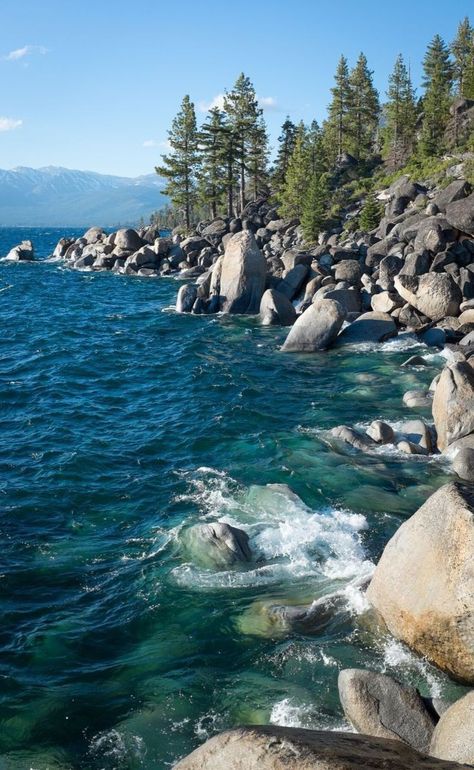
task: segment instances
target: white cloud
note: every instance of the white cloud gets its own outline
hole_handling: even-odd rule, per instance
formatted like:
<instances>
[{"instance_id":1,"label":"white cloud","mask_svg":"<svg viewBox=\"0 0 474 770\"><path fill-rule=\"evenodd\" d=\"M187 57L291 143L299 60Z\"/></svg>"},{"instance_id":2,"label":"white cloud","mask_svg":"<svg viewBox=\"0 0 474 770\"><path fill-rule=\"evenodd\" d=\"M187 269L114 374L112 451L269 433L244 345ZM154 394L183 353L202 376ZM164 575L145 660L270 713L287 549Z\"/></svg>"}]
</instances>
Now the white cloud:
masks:
<instances>
[{"instance_id":1,"label":"white cloud","mask_svg":"<svg viewBox=\"0 0 474 770\"><path fill-rule=\"evenodd\" d=\"M270 96L264 97L258 97L259 106L265 111L275 111L279 109L277 101L274 97Z\"/></svg>"},{"instance_id":2,"label":"white cloud","mask_svg":"<svg viewBox=\"0 0 474 770\"><path fill-rule=\"evenodd\" d=\"M48 49L43 46L31 45L27 45L21 48L13 50L3 57L4 60L9 61L17 61L22 59L32 54L36 53L42 55L48 54Z\"/></svg>"},{"instance_id":3,"label":"white cloud","mask_svg":"<svg viewBox=\"0 0 474 770\"><path fill-rule=\"evenodd\" d=\"M203 101L199 102L198 106L199 112L205 112L216 107L222 110L224 107L225 94L219 92L210 102ZM259 106L265 111L274 111L279 110L277 101L274 97L270 96L263 97L257 96Z\"/></svg>"},{"instance_id":4,"label":"white cloud","mask_svg":"<svg viewBox=\"0 0 474 770\"><path fill-rule=\"evenodd\" d=\"M0 117L0 132L6 132L11 131L22 126L23 122L22 120L18 120L4 117Z\"/></svg>"},{"instance_id":5,"label":"white cloud","mask_svg":"<svg viewBox=\"0 0 474 770\"><path fill-rule=\"evenodd\" d=\"M223 109L224 105L225 94L219 93L209 102L203 101L199 102L198 107L200 112L206 112L211 109L218 107L219 109Z\"/></svg>"},{"instance_id":6,"label":"white cloud","mask_svg":"<svg viewBox=\"0 0 474 770\"><path fill-rule=\"evenodd\" d=\"M170 145L168 140L160 141L153 139L149 139L142 142L142 147L147 148L152 148L157 147L163 149L170 150Z\"/></svg>"}]
</instances>

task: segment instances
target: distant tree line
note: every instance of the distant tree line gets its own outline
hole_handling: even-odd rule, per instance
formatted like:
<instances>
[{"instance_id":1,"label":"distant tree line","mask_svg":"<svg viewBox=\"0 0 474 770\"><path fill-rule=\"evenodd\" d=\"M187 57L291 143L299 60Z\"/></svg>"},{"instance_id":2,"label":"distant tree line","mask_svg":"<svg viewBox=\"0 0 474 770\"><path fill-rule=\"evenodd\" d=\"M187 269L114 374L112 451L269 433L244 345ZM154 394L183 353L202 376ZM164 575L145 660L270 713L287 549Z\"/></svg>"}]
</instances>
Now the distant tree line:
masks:
<instances>
[{"instance_id":1,"label":"distant tree line","mask_svg":"<svg viewBox=\"0 0 474 770\"><path fill-rule=\"evenodd\" d=\"M295 124L288 116L282 125L274 164L270 166L267 128L254 86L244 73L239 76L232 90L225 93L223 108L211 107L203 124L198 128L194 106L189 96L185 96L169 133L170 152L164 156L155 171L167 180L166 193L174 206L165 213L170 224L180 218L188 229L196 215L214 218L219 215L232 217L240 214L247 203L260 197L272 195L283 216L300 220L306 237L312 241L324 226L338 170L346 162L351 163L360 177L366 177L383 161L390 170L400 169L413 158L440 157L447 148L447 126L454 120L455 145L466 142L466 136L458 136L456 110L451 114L452 104L459 98L474 99L474 29L466 17L459 25L456 36L449 47L438 34L429 44L423 60L423 94L417 98L408 67L401 54L396 57L383 104L373 82L373 73L363 52L351 70L346 58L341 55L336 72L326 119L321 126L314 120L309 127L302 122ZM367 216L373 219L375 200L367 200Z\"/></svg>"}]
</instances>

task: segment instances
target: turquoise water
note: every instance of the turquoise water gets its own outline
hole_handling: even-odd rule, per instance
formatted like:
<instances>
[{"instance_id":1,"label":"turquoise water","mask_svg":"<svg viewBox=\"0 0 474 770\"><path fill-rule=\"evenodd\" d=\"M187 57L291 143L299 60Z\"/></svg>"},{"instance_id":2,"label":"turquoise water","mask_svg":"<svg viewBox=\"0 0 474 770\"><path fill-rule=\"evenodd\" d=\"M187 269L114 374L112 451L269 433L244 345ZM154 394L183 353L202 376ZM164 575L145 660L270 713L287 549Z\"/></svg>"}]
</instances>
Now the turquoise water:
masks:
<instances>
[{"instance_id":1,"label":"turquoise water","mask_svg":"<svg viewBox=\"0 0 474 770\"><path fill-rule=\"evenodd\" d=\"M110 770L166 768L219 729L242 723L262 722L332 728L344 726L336 688L338 669L356 664L386 670L419 685L424 693L455 693L443 675L376 630L367 620L360 588L393 532L451 473L439 459L407 458L391 448L364 455L330 445L324 431L340 423L363 424L376 418L398 421L414 416L401 402L404 390L429 383L443 363L437 354L408 337L375 348L349 348L308 357L278 352L286 330L259 327L254 319L178 316L173 311L177 282L68 271L46 262L35 264L0 264L0 307L3 333L0 341L2 409L0 499L0 584L2 615L0 638L0 768L81 768ZM183 532L190 524L219 519L236 524L248 531L256 561L242 570L220 571L202 568L183 547ZM305 634L269 621L268 604L309 602L337 590L343 598L336 612ZM38 254L46 257L62 232L34 232ZM427 357L426 369L399 369L400 363L416 351ZM28 232L0 231L0 255Z\"/></svg>"}]
</instances>

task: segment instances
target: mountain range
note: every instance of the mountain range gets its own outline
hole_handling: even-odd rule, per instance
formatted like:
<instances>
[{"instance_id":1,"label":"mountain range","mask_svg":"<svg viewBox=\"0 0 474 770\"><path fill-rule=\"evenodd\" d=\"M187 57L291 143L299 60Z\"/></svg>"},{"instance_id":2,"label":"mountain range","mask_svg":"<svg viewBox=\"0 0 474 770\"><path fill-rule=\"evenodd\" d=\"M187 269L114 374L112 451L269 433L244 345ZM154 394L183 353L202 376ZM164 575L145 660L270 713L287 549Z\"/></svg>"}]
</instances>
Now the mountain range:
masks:
<instances>
[{"instance_id":1,"label":"mountain range","mask_svg":"<svg viewBox=\"0 0 474 770\"><path fill-rule=\"evenodd\" d=\"M161 191L166 183L155 174L132 178L100 174L95 172L74 170L50 166L36 169L21 166L10 170L0 170L0 226L57 226L89 226L97 224L103 226L136 225L142 217L147 222L150 214L166 204L168 200Z\"/></svg>"}]
</instances>

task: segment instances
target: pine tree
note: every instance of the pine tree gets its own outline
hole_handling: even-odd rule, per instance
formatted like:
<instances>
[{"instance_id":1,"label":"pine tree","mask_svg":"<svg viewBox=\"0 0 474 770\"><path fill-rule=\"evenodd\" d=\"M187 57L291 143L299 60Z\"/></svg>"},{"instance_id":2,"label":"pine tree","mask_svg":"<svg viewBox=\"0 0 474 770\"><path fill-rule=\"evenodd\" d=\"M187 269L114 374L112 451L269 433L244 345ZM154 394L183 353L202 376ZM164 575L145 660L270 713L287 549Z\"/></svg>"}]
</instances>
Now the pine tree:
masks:
<instances>
[{"instance_id":1,"label":"pine tree","mask_svg":"<svg viewBox=\"0 0 474 770\"><path fill-rule=\"evenodd\" d=\"M320 232L324 229L329 196L328 181L326 173L319 174L313 173L304 197L301 220L302 229L305 240L312 242L316 240Z\"/></svg>"},{"instance_id":2,"label":"pine tree","mask_svg":"<svg viewBox=\"0 0 474 770\"><path fill-rule=\"evenodd\" d=\"M474 100L474 40L473 42L470 57L464 74L463 83L463 97L469 99Z\"/></svg>"},{"instance_id":3,"label":"pine tree","mask_svg":"<svg viewBox=\"0 0 474 770\"><path fill-rule=\"evenodd\" d=\"M286 180L281 192L280 199L280 212L283 217L292 219L301 217L303 209L303 204L309 182L307 131L302 121L297 127L295 145L294 150L290 159L286 176Z\"/></svg>"},{"instance_id":4,"label":"pine tree","mask_svg":"<svg viewBox=\"0 0 474 770\"><path fill-rule=\"evenodd\" d=\"M198 173L200 192L200 198L203 204L209 208L211 218L216 218L218 210L222 204L224 194L226 190L226 173L227 169L226 158L226 128L223 114L219 108L215 107L209 111L208 116L201 128L199 134L199 142L200 168Z\"/></svg>"},{"instance_id":5,"label":"pine tree","mask_svg":"<svg viewBox=\"0 0 474 770\"><path fill-rule=\"evenodd\" d=\"M268 192L268 176L267 172L268 160L268 136L265 122L262 115L260 115L252 132L249 146L247 166L248 171L249 185L254 200Z\"/></svg>"},{"instance_id":6,"label":"pine tree","mask_svg":"<svg viewBox=\"0 0 474 770\"><path fill-rule=\"evenodd\" d=\"M359 216L359 225L363 230L370 231L376 228L380 223L382 213L380 204L377 200L374 193L369 193Z\"/></svg>"},{"instance_id":7,"label":"pine tree","mask_svg":"<svg viewBox=\"0 0 474 770\"><path fill-rule=\"evenodd\" d=\"M308 174L312 175L314 174L318 175L322 174L326 169L326 158L324 148L323 133L319 125L316 120L313 120L307 133Z\"/></svg>"},{"instance_id":8,"label":"pine tree","mask_svg":"<svg viewBox=\"0 0 474 770\"><path fill-rule=\"evenodd\" d=\"M273 182L275 190L279 190L285 182L289 162L294 149L297 129L294 123L290 119L288 115L282 126L280 135L278 138L279 146L273 172Z\"/></svg>"},{"instance_id":9,"label":"pine tree","mask_svg":"<svg viewBox=\"0 0 474 770\"><path fill-rule=\"evenodd\" d=\"M386 121L384 136L386 147L386 156L390 164L396 168L404 164L412 150L415 138L417 115L417 108L415 95L410 76L401 54L396 59L393 71L389 78L389 85L387 93L388 101L384 109Z\"/></svg>"},{"instance_id":10,"label":"pine tree","mask_svg":"<svg viewBox=\"0 0 474 770\"><path fill-rule=\"evenodd\" d=\"M444 146L444 133L449 117L449 111L451 100L452 76L452 66L449 56L449 50L440 36L436 35L428 47L423 63L424 75L423 120L421 143L422 152L427 156L439 155Z\"/></svg>"},{"instance_id":11,"label":"pine tree","mask_svg":"<svg viewBox=\"0 0 474 770\"><path fill-rule=\"evenodd\" d=\"M348 65L345 57L341 56L338 65L335 77L335 84L331 90L332 95L332 99L328 109L328 118L325 124L325 138L326 150L328 157L333 163L344 151L348 151L349 141L349 113L351 101L351 88Z\"/></svg>"},{"instance_id":12,"label":"pine tree","mask_svg":"<svg viewBox=\"0 0 474 770\"><path fill-rule=\"evenodd\" d=\"M241 72L231 92L226 94L224 102L224 109L227 115L234 134L236 151L239 167L240 203L240 211L244 209L246 202L246 175L248 168L249 155L256 139L256 133L262 112L259 107L255 90L249 78ZM259 137L262 142L264 138L260 132ZM266 151L263 147L262 154Z\"/></svg>"},{"instance_id":13,"label":"pine tree","mask_svg":"<svg viewBox=\"0 0 474 770\"><path fill-rule=\"evenodd\" d=\"M348 129L350 136L350 152L358 160L366 160L374 151L374 146L378 127L380 108L378 93L373 84L373 73L369 70L366 56L361 52L354 68L349 75L350 97L347 117Z\"/></svg>"},{"instance_id":14,"label":"pine tree","mask_svg":"<svg viewBox=\"0 0 474 770\"><path fill-rule=\"evenodd\" d=\"M473 67L474 51L474 30L470 23L469 18L465 17L463 21L459 24L456 37L451 45L451 51L454 60L453 65L453 73L458 95L466 97L464 85L466 72L471 64Z\"/></svg>"},{"instance_id":15,"label":"pine tree","mask_svg":"<svg viewBox=\"0 0 474 770\"><path fill-rule=\"evenodd\" d=\"M192 209L196 199L196 171L199 163L198 152L198 136L194 106L187 94L182 101L181 108L174 120L171 129L168 133L171 150L171 154L162 156L163 165L155 168L156 173L168 180L167 185L163 192L170 197L174 205L184 209L186 229L190 227Z\"/></svg>"}]
</instances>

